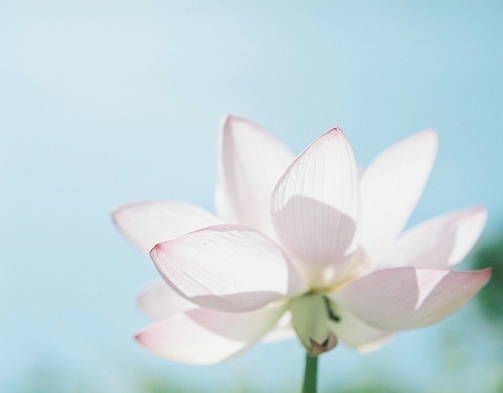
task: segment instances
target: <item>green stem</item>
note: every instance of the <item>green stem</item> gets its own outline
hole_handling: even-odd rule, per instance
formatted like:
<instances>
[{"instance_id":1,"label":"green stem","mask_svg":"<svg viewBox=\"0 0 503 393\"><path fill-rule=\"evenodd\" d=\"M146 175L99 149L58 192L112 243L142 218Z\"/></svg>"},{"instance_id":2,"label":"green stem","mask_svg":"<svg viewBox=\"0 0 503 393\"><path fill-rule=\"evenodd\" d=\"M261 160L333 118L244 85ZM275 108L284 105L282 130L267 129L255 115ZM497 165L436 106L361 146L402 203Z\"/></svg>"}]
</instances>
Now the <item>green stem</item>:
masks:
<instances>
[{"instance_id":1,"label":"green stem","mask_svg":"<svg viewBox=\"0 0 503 393\"><path fill-rule=\"evenodd\" d=\"M302 393L317 393L317 370L318 356L311 356L307 353L306 358L305 375L303 384Z\"/></svg>"}]
</instances>

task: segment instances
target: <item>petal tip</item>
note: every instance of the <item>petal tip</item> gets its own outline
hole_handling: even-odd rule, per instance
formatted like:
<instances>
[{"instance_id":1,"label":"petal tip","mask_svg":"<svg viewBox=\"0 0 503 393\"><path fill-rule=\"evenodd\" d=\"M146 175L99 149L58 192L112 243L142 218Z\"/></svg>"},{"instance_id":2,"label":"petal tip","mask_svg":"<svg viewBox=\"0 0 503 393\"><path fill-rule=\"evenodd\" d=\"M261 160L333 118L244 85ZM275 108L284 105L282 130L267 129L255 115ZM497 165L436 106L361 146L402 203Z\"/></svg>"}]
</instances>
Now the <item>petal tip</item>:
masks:
<instances>
[{"instance_id":1,"label":"petal tip","mask_svg":"<svg viewBox=\"0 0 503 393\"><path fill-rule=\"evenodd\" d=\"M138 208L142 208L154 204L161 202L159 201L150 201L144 200L146 201L140 201L127 203L119 206L112 209L110 213L113 223L119 226L121 223L121 216L125 215L127 217L128 214Z\"/></svg>"},{"instance_id":2,"label":"petal tip","mask_svg":"<svg viewBox=\"0 0 503 393\"><path fill-rule=\"evenodd\" d=\"M162 243L158 243L150 250L149 254L152 259L153 259L160 253L164 252L166 247L166 243L169 243L167 242L160 242Z\"/></svg>"},{"instance_id":3,"label":"petal tip","mask_svg":"<svg viewBox=\"0 0 503 393\"><path fill-rule=\"evenodd\" d=\"M475 221L474 225L479 225L480 227L480 231L481 233L486 224L487 220L488 213L486 208L483 206L476 206L471 209L469 209L469 216L470 216L475 219Z\"/></svg>"},{"instance_id":4,"label":"petal tip","mask_svg":"<svg viewBox=\"0 0 503 393\"><path fill-rule=\"evenodd\" d=\"M480 214L482 216L487 216L487 208L484 206L480 205L478 206L474 206L472 209L473 213L476 214Z\"/></svg>"},{"instance_id":5,"label":"petal tip","mask_svg":"<svg viewBox=\"0 0 503 393\"><path fill-rule=\"evenodd\" d=\"M342 139L347 141L347 139L343 131L338 127L335 127L330 129L323 134L315 140L312 144L314 144L321 141L326 141L330 140L337 141L338 139Z\"/></svg>"},{"instance_id":6,"label":"petal tip","mask_svg":"<svg viewBox=\"0 0 503 393\"><path fill-rule=\"evenodd\" d=\"M145 329L143 329L136 333L133 337L133 339L142 345L145 345Z\"/></svg>"},{"instance_id":7,"label":"petal tip","mask_svg":"<svg viewBox=\"0 0 503 393\"><path fill-rule=\"evenodd\" d=\"M435 154L438 149L439 141L439 137L438 133L435 129L429 128L422 131L417 132L402 140L397 142L396 144L405 143L410 143L423 145L423 148L427 148L432 149Z\"/></svg>"},{"instance_id":8,"label":"petal tip","mask_svg":"<svg viewBox=\"0 0 503 393\"><path fill-rule=\"evenodd\" d=\"M438 145L439 139L439 135L437 131L437 130L430 128L427 129L417 134L422 136L424 136L423 137L431 140L431 142L437 145Z\"/></svg>"},{"instance_id":9,"label":"petal tip","mask_svg":"<svg viewBox=\"0 0 503 393\"><path fill-rule=\"evenodd\" d=\"M219 125L219 131L220 135L229 132L230 129L232 129L231 124L234 120L235 118L233 115L229 114L225 114L221 119Z\"/></svg>"},{"instance_id":10,"label":"petal tip","mask_svg":"<svg viewBox=\"0 0 503 393\"><path fill-rule=\"evenodd\" d=\"M472 272L476 274L476 278L473 279L477 281L477 283L478 287L476 291L477 292L482 289L485 285L487 285L491 278L493 271L493 267L489 267L484 269Z\"/></svg>"},{"instance_id":11,"label":"petal tip","mask_svg":"<svg viewBox=\"0 0 503 393\"><path fill-rule=\"evenodd\" d=\"M119 217L123 211L129 207L131 205L121 205L123 206L116 207L111 210L110 215L112 221L116 226L118 225Z\"/></svg>"},{"instance_id":12,"label":"petal tip","mask_svg":"<svg viewBox=\"0 0 503 393\"><path fill-rule=\"evenodd\" d=\"M156 332L159 332L154 328L159 325L157 324L153 324L155 325L151 325L141 328L135 335L134 333L133 339L145 348L150 349L149 346L150 347L155 340L156 336Z\"/></svg>"},{"instance_id":13,"label":"petal tip","mask_svg":"<svg viewBox=\"0 0 503 393\"><path fill-rule=\"evenodd\" d=\"M344 135L344 133L339 127L335 127L333 128L332 128L325 133L325 135L331 135L335 136Z\"/></svg>"},{"instance_id":14,"label":"petal tip","mask_svg":"<svg viewBox=\"0 0 503 393\"><path fill-rule=\"evenodd\" d=\"M227 124L232 121L235 117L234 115L230 114L226 114L222 116L220 122L221 126L223 126Z\"/></svg>"},{"instance_id":15,"label":"petal tip","mask_svg":"<svg viewBox=\"0 0 503 393\"><path fill-rule=\"evenodd\" d=\"M483 273L483 277L486 279L485 283L487 283L492 275L493 271L493 267L489 267L482 270L480 271Z\"/></svg>"},{"instance_id":16,"label":"petal tip","mask_svg":"<svg viewBox=\"0 0 503 393\"><path fill-rule=\"evenodd\" d=\"M221 132L226 133L232 132L234 130L235 124L241 122L245 123L249 123L248 121L238 116L231 114L226 114L221 118L220 125L219 129L220 128Z\"/></svg>"}]
</instances>

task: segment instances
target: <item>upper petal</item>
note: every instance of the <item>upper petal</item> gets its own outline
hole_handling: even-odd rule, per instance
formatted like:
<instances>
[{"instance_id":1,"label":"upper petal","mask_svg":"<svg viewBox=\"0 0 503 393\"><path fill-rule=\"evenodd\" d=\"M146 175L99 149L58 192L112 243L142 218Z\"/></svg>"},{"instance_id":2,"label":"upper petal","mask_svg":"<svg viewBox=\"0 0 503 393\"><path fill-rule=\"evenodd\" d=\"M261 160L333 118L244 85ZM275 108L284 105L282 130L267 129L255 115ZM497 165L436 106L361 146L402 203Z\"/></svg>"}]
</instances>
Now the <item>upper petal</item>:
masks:
<instances>
[{"instance_id":1,"label":"upper petal","mask_svg":"<svg viewBox=\"0 0 503 393\"><path fill-rule=\"evenodd\" d=\"M356 281L335 294L335 300L367 323L380 329L387 330L400 330L416 328L435 323L450 315L466 304L489 279L491 274L491 269L475 271L458 271L419 269L407 267L380 270L370 274Z\"/></svg>"},{"instance_id":2,"label":"upper petal","mask_svg":"<svg viewBox=\"0 0 503 393\"><path fill-rule=\"evenodd\" d=\"M420 224L408 230L401 236L393 247L385 255L380 263L379 267L411 266L424 268L441 269L448 269L461 261L472 248L483 230L487 216L486 210L482 206L448 213Z\"/></svg>"},{"instance_id":3,"label":"upper petal","mask_svg":"<svg viewBox=\"0 0 503 393\"><path fill-rule=\"evenodd\" d=\"M179 293L198 305L225 311L245 311L257 309L300 290L300 279L281 250L267 236L249 228L233 225L220 225L196 231L176 239L156 245L150 254L163 278Z\"/></svg>"},{"instance_id":4,"label":"upper petal","mask_svg":"<svg viewBox=\"0 0 503 393\"><path fill-rule=\"evenodd\" d=\"M436 132L432 130L425 130L395 144L378 155L364 172L361 179L362 211L361 243L369 253L377 256L389 247L405 226L422 193L431 172L437 152L438 138Z\"/></svg>"},{"instance_id":5,"label":"upper petal","mask_svg":"<svg viewBox=\"0 0 503 393\"><path fill-rule=\"evenodd\" d=\"M148 327L139 333L136 338L144 347L160 356L174 361L191 364L211 364L219 362L241 353L255 343L270 329L274 326L284 311L284 307L269 307L249 312L230 313L201 308L173 315Z\"/></svg>"},{"instance_id":6,"label":"upper petal","mask_svg":"<svg viewBox=\"0 0 503 393\"><path fill-rule=\"evenodd\" d=\"M219 154L219 174L216 193L216 208L218 213L226 222L246 225L260 230L270 236L274 236L270 215L270 198L277 181L294 158L293 153L280 141L259 126L243 119L231 116L223 117L220 129Z\"/></svg>"},{"instance_id":7,"label":"upper petal","mask_svg":"<svg viewBox=\"0 0 503 393\"><path fill-rule=\"evenodd\" d=\"M291 255L301 262L313 281L320 274L321 270L329 264L336 262L354 249L359 196L358 181L358 173L351 146L340 129L332 129L317 139L302 153L298 156L278 182L272 197L273 221L280 240Z\"/></svg>"},{"instance_id":8,"label":"upper petal","mask_svg":"<svg viewBox=\"0 0 503 393\"><path fill-rule=\"evenodd\" d=\"M121 233L136 247L142 252L148 255L149 252L155 244L178 237L184 234L197 229L220 223L219 219L210 213L194 205L188 203L176 201L157 201L153 202L146 202L122 206L112 213L113 221Z\"/></svg>"},{"instance_id":9,"label":"upper petal","mask_svg":"<svg viewBox=\"0 0 503 393\"><path fill-rule=\"evenodd\" d=\"M198 307L196 304L189 301L180 295L175 291L164 281L157 281L149 284L144 288L141 291L138 297L138 304L142 311L152 318L158 320L177 313Z\"/></svg>"}]
</instances>

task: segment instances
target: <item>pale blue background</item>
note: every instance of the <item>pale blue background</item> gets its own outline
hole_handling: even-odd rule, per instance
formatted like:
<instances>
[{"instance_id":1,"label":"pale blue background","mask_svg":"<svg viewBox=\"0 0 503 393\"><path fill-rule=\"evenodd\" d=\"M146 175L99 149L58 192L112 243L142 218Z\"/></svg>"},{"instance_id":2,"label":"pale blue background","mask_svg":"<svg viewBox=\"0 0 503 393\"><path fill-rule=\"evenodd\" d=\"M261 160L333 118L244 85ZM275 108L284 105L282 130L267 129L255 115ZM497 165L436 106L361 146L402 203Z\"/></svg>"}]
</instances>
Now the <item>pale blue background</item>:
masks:
<instances>
[{"instance_id":1,"label":"pale blue background","mask_svg":"<svg viewBox=\"0 0 503 393\"><path fill-rule=\"evenodd\" d=\"M297 152L330 127L340 126L351 140L359 162L366 164L384 146L430 126L440 131L440 154L428 186L411 223L454 209L483 203L490 211L485 240L499 228L503 214L502 194L503 98L503 3L498 1L407 2L401 1L294 2L220 1L192 2L164 1L0 1L0 391L11 392L35 371L53 365L69 375L96 380L96 388L108 392L128 392L137 371L159 374L204 392L217 381L230 391L244 382L255 384L270 392L276 387L299 386L303 365L303 351L296 342L259 347L232 361L213 367L185 366L158 359L141 349L132 339L134 332L149 322L134 307L135 292L141 285L157 276L154 266L119 237L108 216L111 209L124 203L149 199L181 199L212 209L217 128L220 117L226 113L238 114L262 124ZM490 362L480 341L485 329L468 308L456 317L434 327L402 334L383 350L364 357L342 347L321 359L322 386L359 381L377 376L411 383L430 393L433 381L457 391L484 391ZM438 365L446 355L442 345L452 326L461 326L471 334L462 338L464 356L472 360L471 372L450 375Z\"/></svg>"}]
</instances>

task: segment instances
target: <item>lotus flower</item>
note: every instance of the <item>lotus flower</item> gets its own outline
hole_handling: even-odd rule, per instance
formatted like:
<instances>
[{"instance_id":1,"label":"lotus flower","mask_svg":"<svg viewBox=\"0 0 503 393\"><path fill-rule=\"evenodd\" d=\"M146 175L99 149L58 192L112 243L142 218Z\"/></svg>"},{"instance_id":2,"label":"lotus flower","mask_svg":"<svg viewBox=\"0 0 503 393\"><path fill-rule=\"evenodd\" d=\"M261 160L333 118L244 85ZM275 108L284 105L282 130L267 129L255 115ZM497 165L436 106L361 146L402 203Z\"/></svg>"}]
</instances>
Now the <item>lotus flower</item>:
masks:
<instances>
[{"instance_id":1,"label":"lotus flower","mask_svg":"<svg viewBox=\"0 0 503 393\"><path fill-rule=\"evenodd\" d=\"M478 239L486 220L486 211L480 207L450 212L402 232L423 190L433 165L437 148L437 134L431 130L420 132L392 146L380 155L359 175L351 146L341 130L335 128L322 135L296 157L279 141L260 127L244 120L230 116L223 119L220 129L219 158L219 175L216 193L217 216L195 206L181 202L155 202L130 205L114 211L114 220L120 231L141 251L149 253L165 283L152 285L140 295L140 306L158 321L135 336L143 346L160 356L176 361L194 364L216 363L241 353L259 341L287 338L294 331L310 355L317 355L334 348L339 340L363 352L386 343L392 332L422 327L438 322L461 308L490 278L491 270L453 271L452 267L461 261Z\"/></svg>"}]
</instances>

